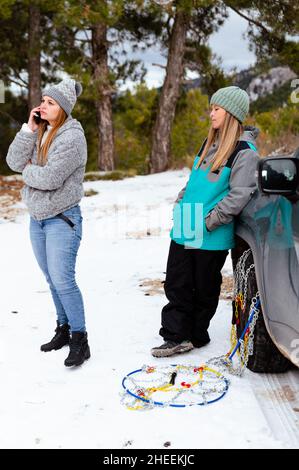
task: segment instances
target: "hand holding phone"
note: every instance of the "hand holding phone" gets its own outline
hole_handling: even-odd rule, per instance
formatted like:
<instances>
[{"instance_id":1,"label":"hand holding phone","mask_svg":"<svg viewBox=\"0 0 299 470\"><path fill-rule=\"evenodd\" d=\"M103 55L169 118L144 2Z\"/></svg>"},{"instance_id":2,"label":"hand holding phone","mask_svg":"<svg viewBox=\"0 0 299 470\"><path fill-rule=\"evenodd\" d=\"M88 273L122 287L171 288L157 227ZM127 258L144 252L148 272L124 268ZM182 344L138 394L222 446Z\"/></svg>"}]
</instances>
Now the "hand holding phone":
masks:
<instances>
[{"instance_id":1,"label":"hand holding phone","mask_svg":"<svg viewBox=\"0 0 299 470\"><path fill-rule=\"evenodd\" d=\"M36 123L36 124L40 124L41 120L41 113L38 111L36 111L33 116L33 118Z\"/></svg>"},{"instance_id":2,"label":"hand holding phone","mask_svg":"<svg viewBox=\"0 0 299 470\"><path fill-rule=\"evenodd\" d=\"M33 108L30 114L28 122L28 125L32 131L36 131L38 128L41 121L40 112L40 106Z\"/></svg>"}]
</instances>

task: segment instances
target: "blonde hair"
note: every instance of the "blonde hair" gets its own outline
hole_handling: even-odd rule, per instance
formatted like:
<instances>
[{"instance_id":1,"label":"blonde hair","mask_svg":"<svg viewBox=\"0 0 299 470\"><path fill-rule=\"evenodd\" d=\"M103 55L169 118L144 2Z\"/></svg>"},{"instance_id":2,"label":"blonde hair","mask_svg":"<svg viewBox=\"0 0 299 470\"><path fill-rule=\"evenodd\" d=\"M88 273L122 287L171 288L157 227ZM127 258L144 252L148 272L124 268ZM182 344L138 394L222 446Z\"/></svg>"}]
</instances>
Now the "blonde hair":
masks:
<instances>
[{"instance_id":1,"label":"blonde hair","mask_svg":"<svg viewBox=\"0 0 299 470\"><path fill-rule=\"evenodd\" d=\"M39 165L44 166L47 161L48 151L58 130L63 124L67 118L67 115L61 107L59 110L58 117L53 127L47 136L45 141L43 145L41 145L42 140L43 136L47 129L48 121L43 121L40 125L38 131L38 153L37 160Z\"/></svg>"},{"instance_id":2,"label":"blonde hair","mask_svg":"<svg viewBox=\"0 0 299 470\"><path fill-rule=\"evenodd\" d=\"M243 127L237 119L228 112L227 112L225 116L223 125L221 130L215 129L211 126L209 130L208 136L203 151L199 160L195 168L197 169L205 158L213 143L218 139L219 143L218 149L214 156L212 160L212 164L211 171L215 171L229 158L236 146L239 139L243 132Z\"/></svg>"}]
</instances>

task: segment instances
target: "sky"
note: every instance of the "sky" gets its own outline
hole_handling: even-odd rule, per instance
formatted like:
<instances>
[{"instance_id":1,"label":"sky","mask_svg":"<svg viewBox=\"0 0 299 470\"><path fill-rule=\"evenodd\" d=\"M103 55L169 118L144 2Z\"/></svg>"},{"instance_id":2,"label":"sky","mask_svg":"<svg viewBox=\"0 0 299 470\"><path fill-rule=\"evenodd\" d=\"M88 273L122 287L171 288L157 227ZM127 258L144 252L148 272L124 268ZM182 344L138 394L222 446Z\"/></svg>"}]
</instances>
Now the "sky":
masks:
<instances>
[{"instance_id":1,"label":"sky","mask_svg":"<svg viewBox=\"0 0 299 470\"><path fill-rule=\"evenodd\" d=\"M249 42L243 36L247 28L248 22L231 10L229 17L220 29L210 37L209 44L214 54L221 58L223 69L227 72L235 67L239 70L246 69L255 63L255 54L249 50ZM142 59L147 70L147 74L145 78L146 83L150 88L155 87L159 87L162 85L165 73L164 69L153 64L166 65L166 58L161 55L158 47L153 47L142 53L132 54L134 57ZM129 80L121 88L122 90L128 88L132 89L135 85ZM187 78L195 78L198 76L194 73L189 73Z\"/></svg>"}]
</instances>

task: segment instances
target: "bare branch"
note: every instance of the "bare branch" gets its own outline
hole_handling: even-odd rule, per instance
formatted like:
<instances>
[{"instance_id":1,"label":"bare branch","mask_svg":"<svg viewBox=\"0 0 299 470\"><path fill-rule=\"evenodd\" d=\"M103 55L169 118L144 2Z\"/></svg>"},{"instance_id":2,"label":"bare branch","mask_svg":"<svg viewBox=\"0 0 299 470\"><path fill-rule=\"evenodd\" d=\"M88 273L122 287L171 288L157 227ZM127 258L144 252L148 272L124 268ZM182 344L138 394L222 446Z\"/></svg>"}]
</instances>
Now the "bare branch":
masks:
<instances>
[{"instance_id":1,"label":"bare branch","mask_svg":"<svg viewBox=\"0 0 299 470\"><path fill-rule=\"evenodd\" d=\"M266 33L269 35L271 35L272 34L270 30L269 30L260 22L254 19L249 17L243 13L241 12L236 8L227 3L228 6L236 13L240 16L248 21L248 22L253 24L260 28Z\"/></svg>"},{"instance_id":2,"label":"bare branch","mask_svg":"<svg viewBox=\"0 0 299 470\"><path fill-rule=\"evenodd\" d=\"M20 79L23 83L21 83L15 80L10 77L9 80L10 83L13 83L18 86L27 90L28 89L28 85L24 80Z\"/></svg>"},{"instance_id":3,"label":"bare branch","mask_svg":"<svg viewBox=\"0 0 299 470\"><path fill-rule=\"evenodd\" d=\"M184 67L188 68L191 71L201 72L202 71L201 68L201 64L197 64L193 62L185 61L184 62Z\"/></svg>"},{"instance_id":4,"label":"bare branch","mask_svg":"<svg viewBox=\"0 0 299 470\"><path fill-rule=\"evenodd\" d=\"M156 64L158 63L152 63L153 66L155 66L159 67L163 69L166 69L166 65Z\"/></svg>"},{"instance_id":5,"label":"bare branch","mask_svg":"<svg viewBox=\"0 0 299 470\"><path fill-rule=\"evenodd\" d=\"M0 109L0 114L1 114L8 117L8 118L19 126L21 126L20 122L16 120L13 116L6 112Z\"/></svg>"}]
</instances>

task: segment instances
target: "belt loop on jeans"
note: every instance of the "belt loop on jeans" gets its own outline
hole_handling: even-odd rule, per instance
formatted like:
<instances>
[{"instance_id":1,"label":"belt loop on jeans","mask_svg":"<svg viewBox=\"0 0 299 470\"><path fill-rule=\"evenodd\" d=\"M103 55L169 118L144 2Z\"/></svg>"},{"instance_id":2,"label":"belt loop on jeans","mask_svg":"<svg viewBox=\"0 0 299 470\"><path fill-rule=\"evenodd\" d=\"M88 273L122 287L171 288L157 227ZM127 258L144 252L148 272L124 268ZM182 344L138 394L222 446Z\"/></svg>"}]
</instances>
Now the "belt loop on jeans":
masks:
<instances>
[{"instance_id":1,"label":"belt loop on jeans","mask_svg":"<svg viewBox=\"0 0 299 470\"><path fill-rule=\"evenodd\" d=\"M56 216L60 218L70 225L72 229L75 225L68 217L67 217L63 214L61 213L57 214Z\"/></svg>"}]
</instances>

